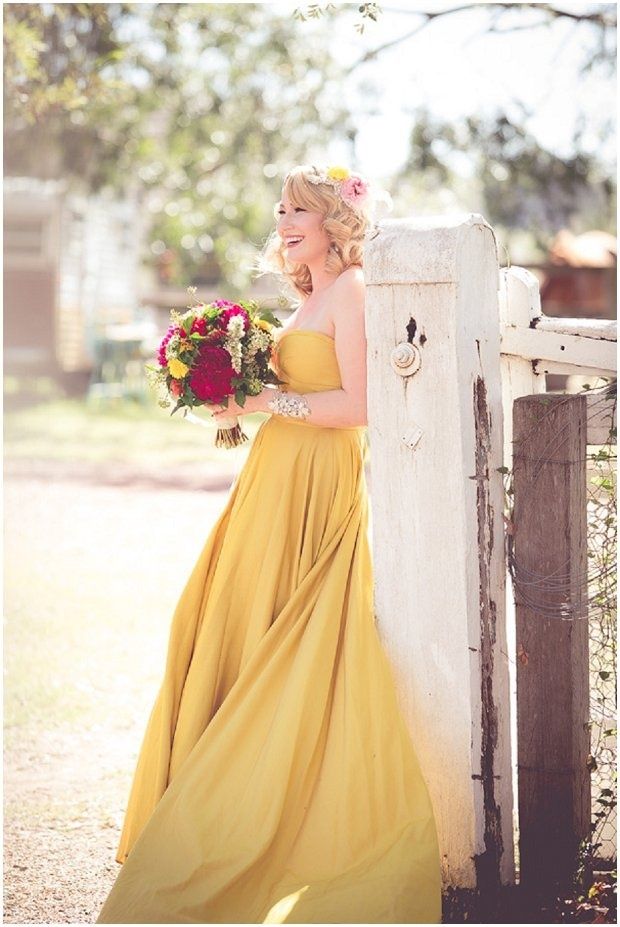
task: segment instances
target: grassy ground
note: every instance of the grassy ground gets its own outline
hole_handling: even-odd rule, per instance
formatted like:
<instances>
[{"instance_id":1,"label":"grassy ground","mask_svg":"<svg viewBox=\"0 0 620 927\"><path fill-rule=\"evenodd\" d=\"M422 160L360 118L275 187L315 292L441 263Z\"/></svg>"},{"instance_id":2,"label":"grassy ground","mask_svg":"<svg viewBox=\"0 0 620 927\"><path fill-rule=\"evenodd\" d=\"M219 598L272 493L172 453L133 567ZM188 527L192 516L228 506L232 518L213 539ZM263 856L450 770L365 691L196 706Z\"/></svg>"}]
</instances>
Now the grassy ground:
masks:
<instances>
[{"instance_id":1,"label":"grassy ground","mask_svg":"<svg viewBox=\"0 0 620 927\"><path fill-rule=\"evenodd\" d=\"M52 461L81 461L93 463L121 463L139 466L150 465L155 459L161 468L203 463L233 469L246 455L248 444L233 450L214 447L215 425L209 413L199 409L196 413L205 423L205 427L190 423L178 412L171 416L169 410L159 408L154 399L145 396L143 402L117 399L103 402L78 398L68 398L43 379L27 396L18 388L22 385L15 379L9 381L5 404L5 457L12 459L46 459ZM243 417L243 427L250 440L266 416L258 413Z\"/></svg>"}]
</instances>

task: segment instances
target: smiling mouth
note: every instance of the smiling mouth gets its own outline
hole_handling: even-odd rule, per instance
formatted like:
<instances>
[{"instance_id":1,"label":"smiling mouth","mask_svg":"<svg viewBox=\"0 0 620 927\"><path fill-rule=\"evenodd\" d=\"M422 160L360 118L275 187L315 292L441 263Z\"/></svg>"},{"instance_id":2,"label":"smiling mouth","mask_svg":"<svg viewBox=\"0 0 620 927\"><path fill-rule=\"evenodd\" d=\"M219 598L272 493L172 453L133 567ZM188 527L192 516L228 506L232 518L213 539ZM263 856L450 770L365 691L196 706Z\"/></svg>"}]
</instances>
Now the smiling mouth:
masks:
<instances>
[{"instance_id":1,"label":"smiling mouth","mask_svg":"<svg viewBox=\"0 0 620 927\"><path fill-rule=\"evenodd\" d=\"M287 249L291 250L290 249L295 247L303 241L303 239L300 240L295 242L287 243L286 244Z\"/></svg>"}]
</instances>

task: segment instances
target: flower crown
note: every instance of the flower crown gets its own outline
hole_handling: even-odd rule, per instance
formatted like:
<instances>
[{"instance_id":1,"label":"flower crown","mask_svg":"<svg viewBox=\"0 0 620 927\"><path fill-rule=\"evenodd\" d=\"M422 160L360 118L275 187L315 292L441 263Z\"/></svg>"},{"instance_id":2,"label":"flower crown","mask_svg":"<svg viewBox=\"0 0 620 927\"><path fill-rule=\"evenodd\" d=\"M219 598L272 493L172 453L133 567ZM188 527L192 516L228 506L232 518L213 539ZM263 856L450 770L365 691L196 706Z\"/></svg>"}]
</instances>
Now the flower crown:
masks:
<instances>
[{"instance_id":1,"label":"flower crown","mask_svg":"<svg viewBox=\"0 0 620 927\"><path fill-rule=\"evenodd\" d=\"M312 166L313 173L306 174L306 179L313 184L327 184L333 186L340 197L345 203L357 211L361 211L368 201L369 197L369 190L368 185L359 174L354 174L345 167L337 166L331 166L322 169Z\"/></svg>"},{"instance_id":2,"label":"flower crown","mask_svg":"<svg viewBox=\"0 0 620 927\"><path fill-rule=\"evenodd\" d=\"M374 206L378 201L383 201L390 210L392 206L392 201L389 193L372 185L358 173L352 172L346 167L335 165L319 168L313 165L312 172L305 175L307 180L314 184L326 183L332 186L343 201L354 210L359 213Z\"/></svg>"}]
</instances>

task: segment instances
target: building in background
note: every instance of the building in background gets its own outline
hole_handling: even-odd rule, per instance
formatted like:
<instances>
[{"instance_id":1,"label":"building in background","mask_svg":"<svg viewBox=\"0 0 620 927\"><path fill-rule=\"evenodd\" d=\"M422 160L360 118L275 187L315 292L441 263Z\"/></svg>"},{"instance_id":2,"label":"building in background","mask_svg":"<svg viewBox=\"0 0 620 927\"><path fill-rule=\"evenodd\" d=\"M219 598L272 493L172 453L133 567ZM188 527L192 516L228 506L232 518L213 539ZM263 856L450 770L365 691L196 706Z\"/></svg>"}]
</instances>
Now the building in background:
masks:
<instances>
[{"instance_id":1,"label":"building in background","mask_svg":"<svg viewBox=\"0 0 620 927\"><path fill-rule=\"evenodd\" d=\"M6 177L4 183L4 364L7 372L89 377L96 362L98 337L106 325L139 323L139 297L141 260L145 230L135 203L130 198L118 199L104 194L87 196L69 190L63 181L42 181L32 178Z\"/></svg>"},{"instance_id":2,"label":"building in background","mask_svg":"<svg viewBox=\"0 0 620 927\"><path fill-rule=\"evenodd\" d=\"M170 286L160 265L144 264L148 234L148 214L132 197L119 199L105 193L87 196L72 191L61 181L46 181L25 177L6 177L4 184L4 364L6 374L51 376L82 393L87 387L108 395L123 393L129 366L133 383L142 382L143 361L153 357L170 320L170 309L184 310L189 300L186 289ZM278 297L276 281L270 275L253 280L246 296L285 316L286 302ZM226 295L221 282L204 280L198 287L197 296L206 302Z\"/></svg>"},{"instance_id":3,"label":"building in background","mask_svg":"<svg viewBox=\"0 0 620 927\"><path fill-rule=\"evenodd\" d=\"M539 267L543 277L540 290L543 312L547 315L557 317L600 318L613 319L617 318L617 239L609 233L599 230L592 230L577 236L563 228L556 236L549 249L547 262Z\"/></svg>"}]
</instances>

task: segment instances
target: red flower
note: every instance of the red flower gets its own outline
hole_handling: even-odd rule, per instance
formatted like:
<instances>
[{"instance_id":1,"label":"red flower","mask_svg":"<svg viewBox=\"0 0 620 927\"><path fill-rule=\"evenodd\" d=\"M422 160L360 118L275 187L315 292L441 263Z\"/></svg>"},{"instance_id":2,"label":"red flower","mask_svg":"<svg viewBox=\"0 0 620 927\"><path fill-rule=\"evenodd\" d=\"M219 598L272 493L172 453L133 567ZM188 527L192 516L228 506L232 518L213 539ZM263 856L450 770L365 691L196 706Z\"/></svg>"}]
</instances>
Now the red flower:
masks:
<instances>
[{"instance_id":1,"label":"red flower","mask_svg":"<svg viewBox=\"0 0 620 927\"><path fill-rule=\"evenodd\" d=\"M172 395L178 398L183 394L184 389L182 381L177 379L173 379L170 384L170 391Z\"/></svg>"},{"instance_id":2,"label":"red flower","mask_svg":"<svg viewBox=\"0 0 620 927\"><path fill-rule=\"evenodd\" d=\"M219 403L227 396L232 394L232 379L235 375L228 352L218 345L204 342L199 350L197 360L189 378L189 384L196 397L204 401Z\"/></svg>"},{"instance_id":3,"label":"red flower","mask_svg":"<svg viewBox=\"0 0 620 927\"><path fill-rule=\"evenodd\" d=\"M196 318L193 323L190 334L193 333L197 333L201 335L207 335L207 323L206 319L202 318Z\"/></svg>"},{"instance_id":4,"label":"red flower","mask_svg":"<svg viewBox=\"0 0 620 927\"><path fill-rule=\"evenodd\" d=\"M223 310L218 318L219 323L224 330L227 329L229 318L239 315L244 319L244 331L247 331L250 326L250 322L248 312L242 307L236 304L233 304Z\"/></svg>"}]
</instances>

